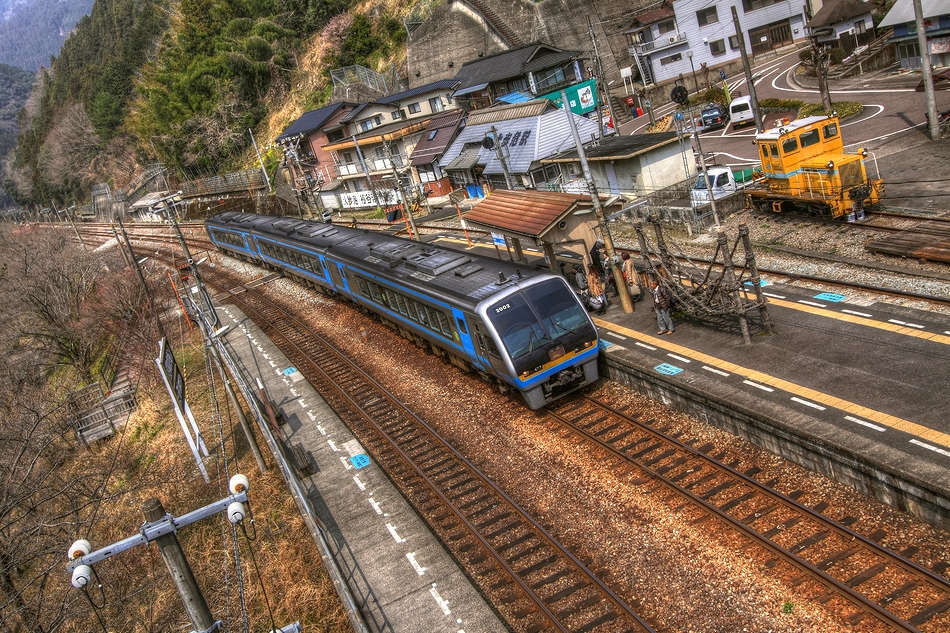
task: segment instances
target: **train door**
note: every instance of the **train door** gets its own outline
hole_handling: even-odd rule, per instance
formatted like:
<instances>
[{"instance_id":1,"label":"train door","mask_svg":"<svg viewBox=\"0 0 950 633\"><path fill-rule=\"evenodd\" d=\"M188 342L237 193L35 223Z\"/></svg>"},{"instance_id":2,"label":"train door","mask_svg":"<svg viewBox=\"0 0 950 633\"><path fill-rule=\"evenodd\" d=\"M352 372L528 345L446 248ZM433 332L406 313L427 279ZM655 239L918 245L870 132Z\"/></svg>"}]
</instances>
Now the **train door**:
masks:
<instances>
[{"instance_id":1,"label":"train door","mask_svg":"<svg viewBox=\"0 0 950 633\"><path fill-rule=\"evenodd\" d=\"M478 323L473 323L473 326L476 349L481 360L490 364L497 374L505 376L510 374L493 339L484 326Z\"/></svg>"},{"instance_id":2,"label":"train door","mask_svg":"<svg viewBox=\"0 0 950 633\"><path fill-rule=\"evenodd\" d=\"M469 328L465 313L453 307L452 312L459 338L459 342L465 351L466 355L479 370L484 370L488 365L487 360L480 351L476 351L473 339L473 334Z\"/></svg>"},{"instance_id":3,"label":"train door","mask_svg":"<svg viewBox=\"0 0 950 633\"><path fill-rule=\"evenodd\" d=\"M343 292L349 292L348 286L346 283L346 279L345 272L342 265L327 258L323 258L322 261L324 267L327 271L333 285L339 290Z\"/></svg>"}]
</instances>

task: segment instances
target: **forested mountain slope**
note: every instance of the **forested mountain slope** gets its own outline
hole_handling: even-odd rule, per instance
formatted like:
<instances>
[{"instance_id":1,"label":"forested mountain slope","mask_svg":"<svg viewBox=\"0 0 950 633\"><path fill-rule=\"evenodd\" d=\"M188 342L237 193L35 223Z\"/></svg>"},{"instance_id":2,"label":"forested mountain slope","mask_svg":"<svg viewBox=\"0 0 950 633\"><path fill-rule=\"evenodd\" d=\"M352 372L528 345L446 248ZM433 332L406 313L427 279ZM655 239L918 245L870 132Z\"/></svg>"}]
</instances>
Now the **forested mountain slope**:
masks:
<instances>
[{"instance_id":1,"label":"forested mountain slope","mask_svg":"<svg viewBox=\"0 0 950 633\"><path fill-rule=\"evenodd\" d=\"M0 64L6 64L30 71L36 71L42 66L49 66L51 57L58 55L62 44L82 16L87 15L92 8L93 0L0 0Z\"/></svg>"},{"instance_id":2,"label":"forested mountain slope","mask_svg":"<svg viewBox=\"0 0 950 633\"><path fill-rule=\"evenodd\" d=\"M17 150L4 167L3 188L20 204L66 205L88 199L91 185L102 181L119 188L144 164L160 160L187 178L242 168L250 161L248 132L292 99L296 109L325 105L330 95L329 68L354 64L377 67L404 53L405 31L400 18L410 12L413 0L376 1L356 6L345 0L261 0L249 3L224 0L155 0L97 0L89 16L83 18L35 89L20 124Z\"/></svg>"}]
</instances>

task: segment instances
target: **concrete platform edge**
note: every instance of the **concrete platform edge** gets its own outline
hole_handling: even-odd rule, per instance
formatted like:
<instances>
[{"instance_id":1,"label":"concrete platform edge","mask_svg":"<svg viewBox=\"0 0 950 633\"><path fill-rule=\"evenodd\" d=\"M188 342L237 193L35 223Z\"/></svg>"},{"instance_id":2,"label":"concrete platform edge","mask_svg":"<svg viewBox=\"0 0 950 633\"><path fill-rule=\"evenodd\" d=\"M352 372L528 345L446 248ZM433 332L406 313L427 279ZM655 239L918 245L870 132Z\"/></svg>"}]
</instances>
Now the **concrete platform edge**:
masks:
<instances>
[{"instance_id":1,"label":"concrete platform edge","mask_svg":"<svg viewBox=\"0 0 950 633\"><path fill-rule=\"evenodd\" d=\"M600 375L652 397L806 468L821 474L942 529L950 529L950 488L945 470L935 467L927 473L912 473L899 467L904 458L898 451L876 443L871 448L876 454L850 451L822 440L807 429L823 423L802 413L764 403L763 409L770 408L775 411L751 410L719 383L715 387L723 393L717 396L697 385L693 385L655 373L652 360L646 357L642 366L608 354L601 354ZM871 444L866 440L854 435L854 446Z\"/></svg>"}]
</instances>

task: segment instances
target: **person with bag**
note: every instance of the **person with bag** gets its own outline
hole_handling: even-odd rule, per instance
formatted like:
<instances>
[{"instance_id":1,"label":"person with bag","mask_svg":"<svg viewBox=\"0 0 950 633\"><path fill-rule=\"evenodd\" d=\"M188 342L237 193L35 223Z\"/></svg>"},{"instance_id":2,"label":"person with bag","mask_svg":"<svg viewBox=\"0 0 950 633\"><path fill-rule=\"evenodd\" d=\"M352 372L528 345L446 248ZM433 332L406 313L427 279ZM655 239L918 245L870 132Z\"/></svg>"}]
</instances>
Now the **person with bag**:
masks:
<instances>
[{"instance_id":1,"label":"person with bag","mask_svg":"<svg viewBox=\"0 0 950 633\"><path fill-rule=\"evenodd\" d=\"M664 285L659 285L655 278L650 281L651 290L653 295L654 307L656 313L659 330L657 334L661 335L663 334L672 335L674 331L674 327L670 312L673 303L673 299L669 290Z\"/></svg>"},{"instance_id":2,"label":"person with bag","mask_svg":"<svg viewBox=\"0 0 950 633\"><path fill-rule=\"evenodd\" d=\"M628 292L632 302L636 302L640 299L642 294L638 274L635 267L634 261L628 253L622 253L622 272L625 283L627 284Z\"/></svg>"},{"instance_id":3,"label":"person with bag","mask_svg":"<svg viewBox=\"0 0 950 633\"><path fill-rule=\"evenodd\" d=\"M588 270L587 280L589 296L596 297L599 299L598 314L605 314L608 304L605 290L600 275L595 266L591 264Z\"/></svg>"}]
</instances>

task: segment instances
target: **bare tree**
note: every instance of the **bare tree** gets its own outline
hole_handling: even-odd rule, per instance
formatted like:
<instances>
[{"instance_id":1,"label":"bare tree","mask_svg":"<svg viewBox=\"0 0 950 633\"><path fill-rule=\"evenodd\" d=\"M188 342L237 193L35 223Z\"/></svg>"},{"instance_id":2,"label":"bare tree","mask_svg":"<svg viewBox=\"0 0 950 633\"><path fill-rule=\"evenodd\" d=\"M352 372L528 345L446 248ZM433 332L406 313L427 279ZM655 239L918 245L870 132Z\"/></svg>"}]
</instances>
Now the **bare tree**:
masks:
<instances>
[{"instance_id":1,"label":"bare tree","mask_svg":"<svg viewBox=\"0 0 950 633\"><path fill-rule=\"evenodd\" d=\"M828 82L828 72L831 61L831 53L829 49L819 44L817 39L812 39L812 60L814 64L818 81L819 91L821 96L823 109L830 113L833 107Z\"/></svg>"}]
</instances>

